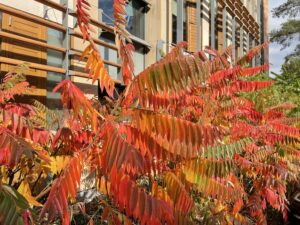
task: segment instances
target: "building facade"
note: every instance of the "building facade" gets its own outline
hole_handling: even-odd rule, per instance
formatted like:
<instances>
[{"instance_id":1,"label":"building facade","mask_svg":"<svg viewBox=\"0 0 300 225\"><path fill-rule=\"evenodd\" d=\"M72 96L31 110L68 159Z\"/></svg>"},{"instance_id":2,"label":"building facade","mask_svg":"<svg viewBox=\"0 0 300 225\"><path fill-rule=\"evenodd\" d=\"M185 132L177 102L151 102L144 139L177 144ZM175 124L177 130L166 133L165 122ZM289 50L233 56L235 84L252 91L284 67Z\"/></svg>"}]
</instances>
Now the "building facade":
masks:
<instances>
[{"instance_id":1,"label":"building facade","mask_svg":"<svg viewBox=\"0 0 300 225\"><path fill-rule=\"evenodd\" d=\"M262 0L133 0L129 0L126 8L128 25L127 29L131 34L131 38L135 47L133 57L135 64L135 75L140 72L149 65L161 58L163 54L169 52L174 45L181 41L188 41L188 51L193 52L200 50L208 45L220 51L231 44L235 46L235 57L242 56L250 47L267 41L267 24L268 0ZM15 65L22 63L30 63L30 68L26 75L29 82L37 88L37 91L30 96L54 108L60 107L59 94L52 93L52 89L57 83L66 78L71 79L90 96L97 95L99 90L97 85L92 85L84 68L85 62L79 60L82 51L88 43L83 43L82 36L78 28L76 17L76 0L0 0L0 44L1 52L0 59L1 75L12 70ZM112 79L121 80L120 63L114 42L113 23L113 0L88 0L91 4L91 23L96 32L92 34L95 42L98 46ZM265 56L257 58L255 63L268 62L268 52L265 50Z\"/></svg>"},{"instance_id":2,"label":"building facade","mask_svg":"<svg viewBox=\"0 0 300 225\"><path fill-rule=\"evenodd\" d=\"M146 41L152 46L156 46L156 48L151 48L146 60L147 64L152 63L160 57L158 52L168 52L173 45L181 41L188 41L188 51L193 52L204 49L206 45L220 51L230 45L235 45L234 56L237 58L244 54L250 48L254 46L268 41L268 0L167 0L163 1L159 0L148 0L151 5L151 9L146 17L146 22L147 26L156 28L156 32L150 29L147 29ZM263 56L256 58L256 64L268 62L268 51L266 50Z\"/></svg>"}]
</instances>

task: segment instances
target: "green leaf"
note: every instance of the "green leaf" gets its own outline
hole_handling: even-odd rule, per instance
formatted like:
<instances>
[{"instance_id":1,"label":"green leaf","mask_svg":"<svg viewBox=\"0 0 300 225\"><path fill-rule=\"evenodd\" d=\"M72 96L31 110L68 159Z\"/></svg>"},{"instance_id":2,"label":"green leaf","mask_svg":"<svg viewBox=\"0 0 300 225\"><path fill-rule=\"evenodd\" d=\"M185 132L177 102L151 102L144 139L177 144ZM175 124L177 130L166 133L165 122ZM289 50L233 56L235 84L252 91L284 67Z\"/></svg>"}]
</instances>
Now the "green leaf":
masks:
<instances>
[{"instance_id":1,"label":"green leaf","mask_svg":"<svg viewBox=\"0 0 300 225\"><path fill-rule=\"evenodd\" d=\"M0 187L0 224L11 225L23 225L24 223L23 217L22 214L30 207L26 199L13 188L9 186L5 185L4 185Z\"/></svg>"}]
</instances>

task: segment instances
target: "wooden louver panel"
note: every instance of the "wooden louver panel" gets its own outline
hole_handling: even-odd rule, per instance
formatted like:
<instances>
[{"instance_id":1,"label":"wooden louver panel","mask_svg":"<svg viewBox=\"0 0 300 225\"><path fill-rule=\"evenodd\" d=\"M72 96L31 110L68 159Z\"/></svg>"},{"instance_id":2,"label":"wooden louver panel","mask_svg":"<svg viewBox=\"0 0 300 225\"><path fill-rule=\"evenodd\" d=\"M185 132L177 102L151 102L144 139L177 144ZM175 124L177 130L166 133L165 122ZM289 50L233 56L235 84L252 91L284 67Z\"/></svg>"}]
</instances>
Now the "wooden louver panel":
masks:
<instances>
[{"instance_id":1,"label":"wooden louver panel","mask_svg":"<svg viewBox=\"0 0 300 225\"><path fill-rule=\"evenodd\" d=\"M18 41L7 38L3 38L1 45L2 56L9 58L41 64L46 64L47 56L46 48L41 47ZM43 42L47 42L47 28L41 25L24 19L19 17L14 16L4 13L2 21L2 30L9 33ZM34 69L29 69L26 74L28 80L31 85L36 87L37 91L31 94L36 96L34 97L41 101L45 101L46 92L47 76L47 72ZM3 72L14 71L15 66L2 63L1 66L1 71Z\"/></svg>"},{"instance_id":2,"label":"wooden louver panel","mask_svg":"<svg viewBox=\"0 0 300 225\"><path fill-rule=\"evenodd\" d=\"M186 7L187 13L187 28L188 50L192 52L196 52L197 50L197 24L196 5L196 1L192 0L188 0L190 1L187 1L187 9Z\"/></svg>"}]
</instances>

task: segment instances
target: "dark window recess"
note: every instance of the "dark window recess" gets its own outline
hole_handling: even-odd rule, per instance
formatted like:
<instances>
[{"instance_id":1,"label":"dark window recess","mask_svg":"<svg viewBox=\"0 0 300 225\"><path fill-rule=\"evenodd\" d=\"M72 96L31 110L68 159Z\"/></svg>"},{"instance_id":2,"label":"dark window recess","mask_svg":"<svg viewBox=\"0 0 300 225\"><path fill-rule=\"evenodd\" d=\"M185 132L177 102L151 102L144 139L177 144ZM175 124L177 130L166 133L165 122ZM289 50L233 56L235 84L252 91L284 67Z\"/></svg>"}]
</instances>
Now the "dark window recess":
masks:
<instances>
[{"instance_id":1,"label":"dark window recess","mask_svg":"<svg viewBox=\"0 0 300 225\"><path fill-rule=\"evenodd\" d=\"M187 22L184 21L183 24L183 30L184 28L183 33L183 40L186 41L187 41Z\"/></svg>"},{"instance_id":2,"label":"dark window recess","mask_svg":"<svg viewBox=\"0 0 300 225\"><path fill-rule=\"evenodd\" d=\"M173 7L172 20L172 42L173 44L177 44L177 24L178 20L177 15L177 9L178 5L177 4L177 0L173 0L173 5L174 3L175 7ZM187 4L185 0L183 4L184 5L183 14L183 40L186 41L187 41L187 36L188 31L187 22Z\"/></svg>"},{"instance_id":3,"label":"dark window recess","mask_svg":"<svg viewBox=\"0 0 300 225\"><path fill-rule=\"evenodd\" d=\"M184 41L188 41L187 38L188 33L187 20L187 4L186 0L184 0L184 4L183 15L183 39Z\"/></svg>"},{"instance_id":4,"label":"dark window recess","mask_svg":"<svg viewBox=\"0 0 300 225\"><path fill-rule=\"evenodd\" d=\"M172 17L172 43L176 44L177 42L177 16L173 14Z\"/></svg>"}]
</instances>

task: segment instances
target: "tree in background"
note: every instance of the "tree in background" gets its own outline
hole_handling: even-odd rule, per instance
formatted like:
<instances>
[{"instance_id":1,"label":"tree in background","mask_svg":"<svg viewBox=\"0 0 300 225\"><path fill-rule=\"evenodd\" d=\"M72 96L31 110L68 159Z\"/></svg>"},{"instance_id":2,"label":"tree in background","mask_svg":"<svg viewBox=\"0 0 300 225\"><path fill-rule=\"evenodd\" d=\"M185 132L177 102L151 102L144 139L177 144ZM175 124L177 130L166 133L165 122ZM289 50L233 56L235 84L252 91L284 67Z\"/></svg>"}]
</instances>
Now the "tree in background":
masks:
<instances>
[{"instance_id":1,"label":"tree in background","mask_svg":"<svg viewBox=\"0 0 300 225\"><path fill-rule=\"evenodd\" d=\"M272 31L271 34L271 38L270 38L272 42L276 42L280 44L285 48L291 45L292 41L296 38L300 39L300 21L299 17L300 13L300 0L286 0L288 1L284 3L279 6L272 11L274 17L288 17L289 19L281 25L280 29ZM286 61L287 60L291 57L299 57L300 55L300 44L298 44L294 52L286 57Z\"/></svg>"},{"instance_id":2,"label":"tree in background","mask_svg":"<svg viewBox=\"0 0 300 225\"><path fill-rule=\"evenodd\" d=\"M273 93L269 93L272 98L273 103L283 102L288 101L294 103L296 106L292 113L298 113L300 109L300 101L299 97L300 91L300 44L298 44L295 49L292 53L286 56L285 62L282 66L281 70L281 74L275 74L274 72L276 84L268 91ZM283 49L290 46L295 39L300 40L300 0L288 0L273 10L273 17L288 17L288 20L281 25L280 29L271 32L271 41L281 44Z\"/></svg>"}]
</instances>

